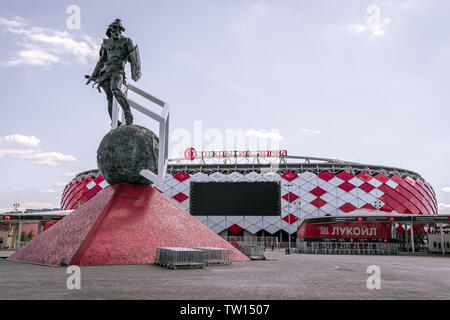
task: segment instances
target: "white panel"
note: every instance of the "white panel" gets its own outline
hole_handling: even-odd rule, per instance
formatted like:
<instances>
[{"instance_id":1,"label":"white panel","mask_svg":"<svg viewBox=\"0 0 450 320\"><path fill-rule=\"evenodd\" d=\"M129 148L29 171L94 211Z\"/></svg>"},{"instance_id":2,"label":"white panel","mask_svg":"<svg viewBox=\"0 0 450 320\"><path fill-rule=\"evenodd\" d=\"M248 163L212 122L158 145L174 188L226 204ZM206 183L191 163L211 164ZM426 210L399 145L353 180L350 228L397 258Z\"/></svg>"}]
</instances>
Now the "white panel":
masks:
<instances>
[{"instance_id":1,"label":"white panel","mask_svg":"<svg viewBox=\"0 0 450 320\"><path fill-rule=\"evenodd\" d=\"M304 172L300 174L300 177L305 180L307 181L311 181L312 179L317 178L317 175L311 172Z\"/></svg>"},{"instance_id":2,"label":"white panel","mask_svg":"<svg viewBox=\"0 0 450 320\"><path fill-rule=\"evenodd\" d=\"M232 225L233 224L237 224L241 226L242 223L243 225L243 221L244 217L242 216L227 216L226 218L227 222L230 221Z\"/></svg>"},{"instance_id":3,"label":"white panel","mask_svg":"<svg viewBox=\"0 0 450 320\"><path fill-rule=\"evenodd\" d=\"M348 182L358 187L364 183L363 181L355 177L351 179Z\"/></svg>"},{"instance_id":4,"label":"white panel","mask_svg":"<svg viewBox=\"0 0 450 320\"><path fill-rule=\"evenodd\" d=\"M317 198L317 197L311 194L312 193L309 193L305 194L305 195L301 197L303 203L304 202L311 202Z\"/></svg>"},{"instance_id":5,"label":"white panel","mask_svg":"<svg viewBox=\"0 0 450 320\"><path fill-rule=\"evenodd\" d=\"M223 227L218 225L213 225L215 226L210 227L211 230L217 234L221 232L225 229L227 229Z\"/></svg>"},{"instance_id":6,"label":"white panel","mask_svg":"<svg viewBox=\"0 0 450 320\"><path fill-rule=\"evenodd\" d=\"M192 174L190 179L193 181L198 182L202 181L208 177L208 175L202 172L198 172L194 174Z\"/></svg>"},{"instance_id":7,"label":"white panel","mask_svg":"<svg viewBox=\"0 0 450 320\"><path fill-rule=\"evenodd\" d=\"M320 188L321 188L326 191L329 192L333 191L336 187L333 185L327 182L326 182L322 184L321 183Z\"/></svg>"},{"instance_id":8,"label":"white panel","mask_svg":"<svg viewBox=\"0 0 450 320\"><path fill-rule=\"evenodd\" d=\"M183 192L184 194L184 191L189 189L190 188L185 185L181 183L177 183L179 184L175 184L173 188L179 192Z\"/></svg>"},{"instance_id":9,"label":"white panel","mask_svg":"<svg viewBox=\"0 0 450 320\"><path fill-rule=\"evenodd\" d=\"M253 234L255 234L259 231L261 230L261 226L259 225L260 226L256 225L251 225L247 227L246 230Z\"/></svg>"},{"instance_id":10,"label":"white panel","mask_svg":"<svg viewBox=\"0 0 450 320\"><path fill-rule=\"evenodd\" d=\"M322 212L332 214L331 212L334 212L336 208L328 203L326 204L320 208L320 211L324 211Z\"/></svg>"},{"instance_id":11,"label":"white panel","mask_svg":"<svg viewBox=\"0 0 450 320\"><path fill-rule=\"evenodd\" d=\"M294 225L290 225L285 227L282 229L292 235L294 233L297 231L297 227Z\"/></svg>"},{"instance_id":12,"label":"white panel","mask_svg":"<svg viewBox=\"0 0 450 320\"><path fill-rule=\"evenodd\" d=\"M264 216L263 219L264 222L268 224L274 224L278 223L279 225L281 217L279 216Z\"/></svg>"},{"instance_id":13,"label":"white panel","mask_svg":"<svg viewBox=\"0 0 450 320\"><path fill-rule=\"evenodd\" d=\"M210 178L214 181L219 181L223 179L225 175L219 172L214 172L214 173L209 175L209 179Z\"/></svg>"},{"instance_id":14,"label":"white panel","mask_svg":"<svg viewBox=\"0 0 450 320\"><path fill-rule=\"evenodd\" d=\"M260 224L262 220L262 216L245 216L246 223L250 224L254 224L258 223Z\"/></svg>"},{"instance_id":15,"label":"white panel","mask_svg":"<svg viewBox=\"0 0 450 320\"><path fill-rule=\"evenodd\" d=\"M208 223L211 222L216 224L219 223L223 222L225 218L224 216L208 216Z\"/></svg>"},{"instance_id":16,"label":"white panel","mask_svg":"<svg viewBox=\"0 0 450 320\"><path fill-rule=\"evenodd\" d=\"M337 198L337 200L336 207L338 208L345 204L347 202L339 198Z\"/></svg>"},{"instance_id":17,"label":"white panel","mask_svg":"<svg viewBox=\"0 0 450 320\"><path fill-rule=\"evenodd\" d=\"M302 208L301 210L306 212L309 213L314 212L312 211L317 210L317 207L314 206L309 203L306 203L301 206Z\"/></svg>"},{"instance_id":18,"label":"white panel","mask_svg":"<svg viewBox=\"0 0 450 320\"><path fill-rule=\"evenodd\" d=\"M353 188L355 189L350 190L349 193L357 197L358 197L360 192L357 190L361 190L357 188Z\"/></svg>"},{"instance_id":19,"label":"white panel","mask_svg":"<svg viewBox=\"0 0 450 320\"><path fill-rule=\"evenodd\" d=\"M272 172L270 172L263 175L263 176L265 180L270 181L280 181L281 179L280 175Z\"/></svg>"},{"instance_id":20,"label":"white panel","mask_svg":"<svg viewBox=\"0 0 450 320\"><path fill-rule=\"evenodd\" d=\"M229 174L228 177L229 179L230 177L231 181L241 181L245 178L244 177L241 173L235 172L233 172Z\"/></svg>"},{"instance_id":21,"label":"white panel","mask_svg":"<svg viewBox=\"0 0 450 320\"><path fill-rule=\"evenodd\" d=\"M306 183L301 186L301 189L303 189L309 192L310 191L317 187L317 185L315 185L309 182Z\"/></svg>"},{"instance_id":22,"label":"white panel","mask_svg":"<svg viewBox=\"0 0 450 320\"><path fill-rule=\"evenodd\" d=\"M371 179L368 183L377 188L383 183L378 180L376 179Z\"/></svg>"},{"instance_id":23,"label":"white panel","mask_svg":"<svg viewBox=\"0 0 450 320\"><path fill-rule=\"evenodd\" d=\"M205 224L206 224L207 217L205 216L194 216L197 220Z\"/></svg>"},{"instance_id":24,"label":"white panel","mask_svg":"<svg viewBox=\"0 0 450 320\"><path fill-rule=\"evenodd\" d=\"M386 182L386 186L387 185L393 189L395 189L398 185L398 183L397 183L391 179L390 179Z\"/></svg>"},{"instance_id":25,"label":"white panel","mask_svg":"<svg viewBox=\"0 0 450 320\"><path fill-rule=\"evenodd\" d=\"M343 194L340 197L338 197L346 202L350 202L353 201L356 197L353 195L347 192Z\"/></svg>"},{"instance_id":26,"label":"white panel","mask_svg":"<svg viewBox=\"0 0 450 320\"><path fill-rule=\"evenodd\" d=\"M340 185L345 181L337 177L335 177L333 178L327 182L335 186L339 186Z\"/></svg>"},{"instance_id":27,"label":"white panel","mask_svg":"<svg viewBox=\"0 0 450 320\"><path fill-rule=\"evenodd\" d=\"M103 180L100 184L99 182L99 186L103 189L107 187L108 185L109 187L109 183L105 180Z\"/></svg>"},{"instance_id":28,"label":"white panel","mask_svg":"<svg viewBox=\"0 0 450 320\"><path fill-rule=\"evenodd\" d=\"M267 226L263 229L266 230L268 233L273 234L278 231L280 230L280 226L270 225Z\"/></svg>"},{"instance_id":29,"label":"white panel","mask_svg":"<svg viewBox=\"0 0 450 320\"><path fill-rule=\"evenodd\" d=\"M164 181L164 185L165 184L172 187L175 183L178 183L178 181L173 178L170 174L166 174Z\"/></svg>"},{"instance_id":30,"label":"white panel","mask_svg":"<svg viewBox=\"0 0 450 320\"><path fill-rule=\"evenodd\" d=\"M258 181L256 180L260 179L261 175L259 173L253 172L251 172L247 174L244 177L244 179L247 181Z\"/></svg>"},{"instance_id":31,"label":"white panel","mask_svg":"<svg viewBox=\"0 0 450 320\"><path fill-rule=\"evenodd\" d=\"M362 192L359 196L359 198L366 202L366 203L370 203L376 199L376 197L375 197L369 193Z\"/></svg>"},{"instance_id":32,"label":"white panel","mask_svg":"<svg viewBox=\"0 0 450 320\"><path fill-rule=\"evenodd\" d=\"M327 202L328 203L332 203L330 202L336 201L336 196L332 194L327 192L328 193L323 194L320 198Z\"/></svg>"},{"instance_id":33,"label":"white panel","mask_svg":"<svg viewBox=\"0 0 450 320\"><path fill-rule=\"evenodd\" d=\"M373 196L377 198L379 198L385 193L380 190L376 188L371 191L369 193ZM370 181L375 180L377 179L373 179Z\"/></svg>"},{"instance_id":34,"label":"white panel","mask_svg":"<svg viewBox=\"0 0 450 320\"><path fill-rule=\"evenodd\" d=\"M341 196L346 193L347 193L346 191L340 188L336 188L335 190L336 192L336 196L340 197Z\"/></svg>"}]
</instances>

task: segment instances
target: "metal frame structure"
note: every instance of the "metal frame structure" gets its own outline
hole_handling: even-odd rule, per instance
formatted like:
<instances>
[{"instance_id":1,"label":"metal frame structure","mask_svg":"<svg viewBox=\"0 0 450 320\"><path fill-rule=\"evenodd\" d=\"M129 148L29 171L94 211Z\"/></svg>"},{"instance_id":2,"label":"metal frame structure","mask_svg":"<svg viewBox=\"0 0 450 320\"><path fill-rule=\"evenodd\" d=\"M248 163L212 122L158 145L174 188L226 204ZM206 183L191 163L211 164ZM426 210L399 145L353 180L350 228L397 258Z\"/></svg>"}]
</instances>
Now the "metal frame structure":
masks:
<instances>
[{"instance_id":1,"label":"metal frame structure","mask_svg":"<svg viewBox=\"0 0 450 320\"><path fill-rule=\"evenodd\" d=\"M159 138L158 161L158 174L156 174L147 169L141 170L140 174L151 181L156 185L161 185L163 184L168 163L168 152L169 130L169 121L170 115L169 108L169 104L138 88L130 84L123 85L122 90L131 107L139 111L159 123ZM156 113L134 101L128 97L128 91L131 91L146 99L162 108L161 113ZM113 102L111 131L112 130L116 129L118 124L119 106L118 101L114 98ZM122 122L124 122L124 114L122 109Z\"/></svg>"},{"instance_id":2,"label":"metal frame structure","mask_svg":"<svg viewBox=\"0 0 450 320\"><path fill-rule=\"evenodd\" d=\"M189 160L182 158L168 159L168 173L189 172L195 172L199 171L212 173L216 171L227 172L238 172L244 174L251 172L273 171L270 169L275 167L275 171L279 173L290 171L298 173L299 172L309 171L318 174L323 171L329 171L334 174L345 170L350 173L356 174L363 171L372 174L376 174L381 173L391 177L394 173L402 177L410 176L414 178L423 178L416 172L409 170L395 167L365 164L346 161L336 159L304 156L284 156L262 157L253 156L245 157L236 157L232 156L219 158L216 158L204 156L194 160Z\"/></svg>"}]
</instances>

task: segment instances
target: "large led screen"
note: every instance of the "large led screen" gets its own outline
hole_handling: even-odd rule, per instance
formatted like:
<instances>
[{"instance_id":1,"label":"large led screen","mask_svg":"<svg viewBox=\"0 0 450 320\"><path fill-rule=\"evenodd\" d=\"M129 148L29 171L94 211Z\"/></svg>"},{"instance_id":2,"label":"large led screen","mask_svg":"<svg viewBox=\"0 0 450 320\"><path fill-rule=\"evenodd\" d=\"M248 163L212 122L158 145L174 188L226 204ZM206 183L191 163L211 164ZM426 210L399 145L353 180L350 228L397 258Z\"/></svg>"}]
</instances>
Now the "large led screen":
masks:
<instances>
[{"instance_id":1,"label":"large led screen","mask_svg":"<svg viewBox=\"0 0 450 320\"><path fill-rule=\"evenodd\" d=\"M191 182L190 195L190 211L191 215L212 216L276 216L281 214L280 186L279 182Z\"/></svg>"}]
</instances>

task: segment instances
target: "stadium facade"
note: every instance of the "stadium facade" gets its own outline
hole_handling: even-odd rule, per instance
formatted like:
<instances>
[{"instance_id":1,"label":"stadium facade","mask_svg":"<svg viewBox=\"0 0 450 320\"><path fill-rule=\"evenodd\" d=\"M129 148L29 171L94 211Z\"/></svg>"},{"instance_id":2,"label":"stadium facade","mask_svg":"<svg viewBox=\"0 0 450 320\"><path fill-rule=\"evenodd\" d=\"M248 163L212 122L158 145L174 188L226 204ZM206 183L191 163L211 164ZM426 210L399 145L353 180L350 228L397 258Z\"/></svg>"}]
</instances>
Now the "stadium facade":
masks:
<instances>
[{"instance_id":1,"label":"stadium facade","mask_svg":"<svg viewBox=\"0 0 450 320\"><path fill-rule=\"evenodd\" d=\"M157 189L215 232L223 236L234 235L244 236L249 235L269 236L274 235L285 241L289 234L296 235L301 222L305 219L328 216L346 216L361 210L375 210L393 214L419 214L424 215L437 214L437 203L435 193L431 185L417 173L406 169L349 162L339 160L297 156L288 156L286 151L262 153L240 152L239 154L231 152L194 154L192 149L187 151L187 158L170 160L164 184ZM64 189L61 202L61 210L72 210L83 204L109 185L97 170L90 170L77 175ZM258 203L271 197L276 205L271 213L264 212L259 215L257 210L249 214L239 211L239 202L232 213L232 207L221 213L220 204L214 212L202 214L197 208L194 213L191 207L204 208L207 203L227 203L238 198L244 202L248 197L257 208ZM238 191L243 193L233 195L232 190L219 190L214 193L214 186L224 187L224 181L232 188L234 183L250 183L248 190ZM251 187L264 182L276 182L279 186L277 191L272 195L261 189ZM202 183L210 183L200 193L192 189ZM259 196L251 192L262 192ZM216 192L222 192L222 196Z\"/></svg>"}]
</instances>

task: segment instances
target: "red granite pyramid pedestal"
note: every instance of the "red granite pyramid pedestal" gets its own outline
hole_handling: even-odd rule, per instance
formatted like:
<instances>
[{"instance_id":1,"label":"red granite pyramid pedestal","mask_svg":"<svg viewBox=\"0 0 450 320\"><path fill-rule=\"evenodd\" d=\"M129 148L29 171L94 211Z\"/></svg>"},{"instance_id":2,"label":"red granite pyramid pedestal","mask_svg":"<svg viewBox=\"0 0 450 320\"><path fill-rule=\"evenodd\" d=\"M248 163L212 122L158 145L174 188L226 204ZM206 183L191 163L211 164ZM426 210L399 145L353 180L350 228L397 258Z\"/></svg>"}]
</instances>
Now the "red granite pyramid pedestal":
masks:
<instances>
[{"instance_id":1,"label":"red granite pyramid pedestal","mask_svg":"<svg viewBox=\"0 0 450 320\"><path fill-rule=\"evenodd\" d=\"M109 187L100 192L93 198L49 229L41 234L27 245L10 256L8 260L57 266L64 257L68 264L75 265L154 264L157 247L219 247L231 250L232 261L249 261L247 257L192 216L176 205L165 196L150 186L125 183L121 183Z\"/></svg>"}]
</instances>

